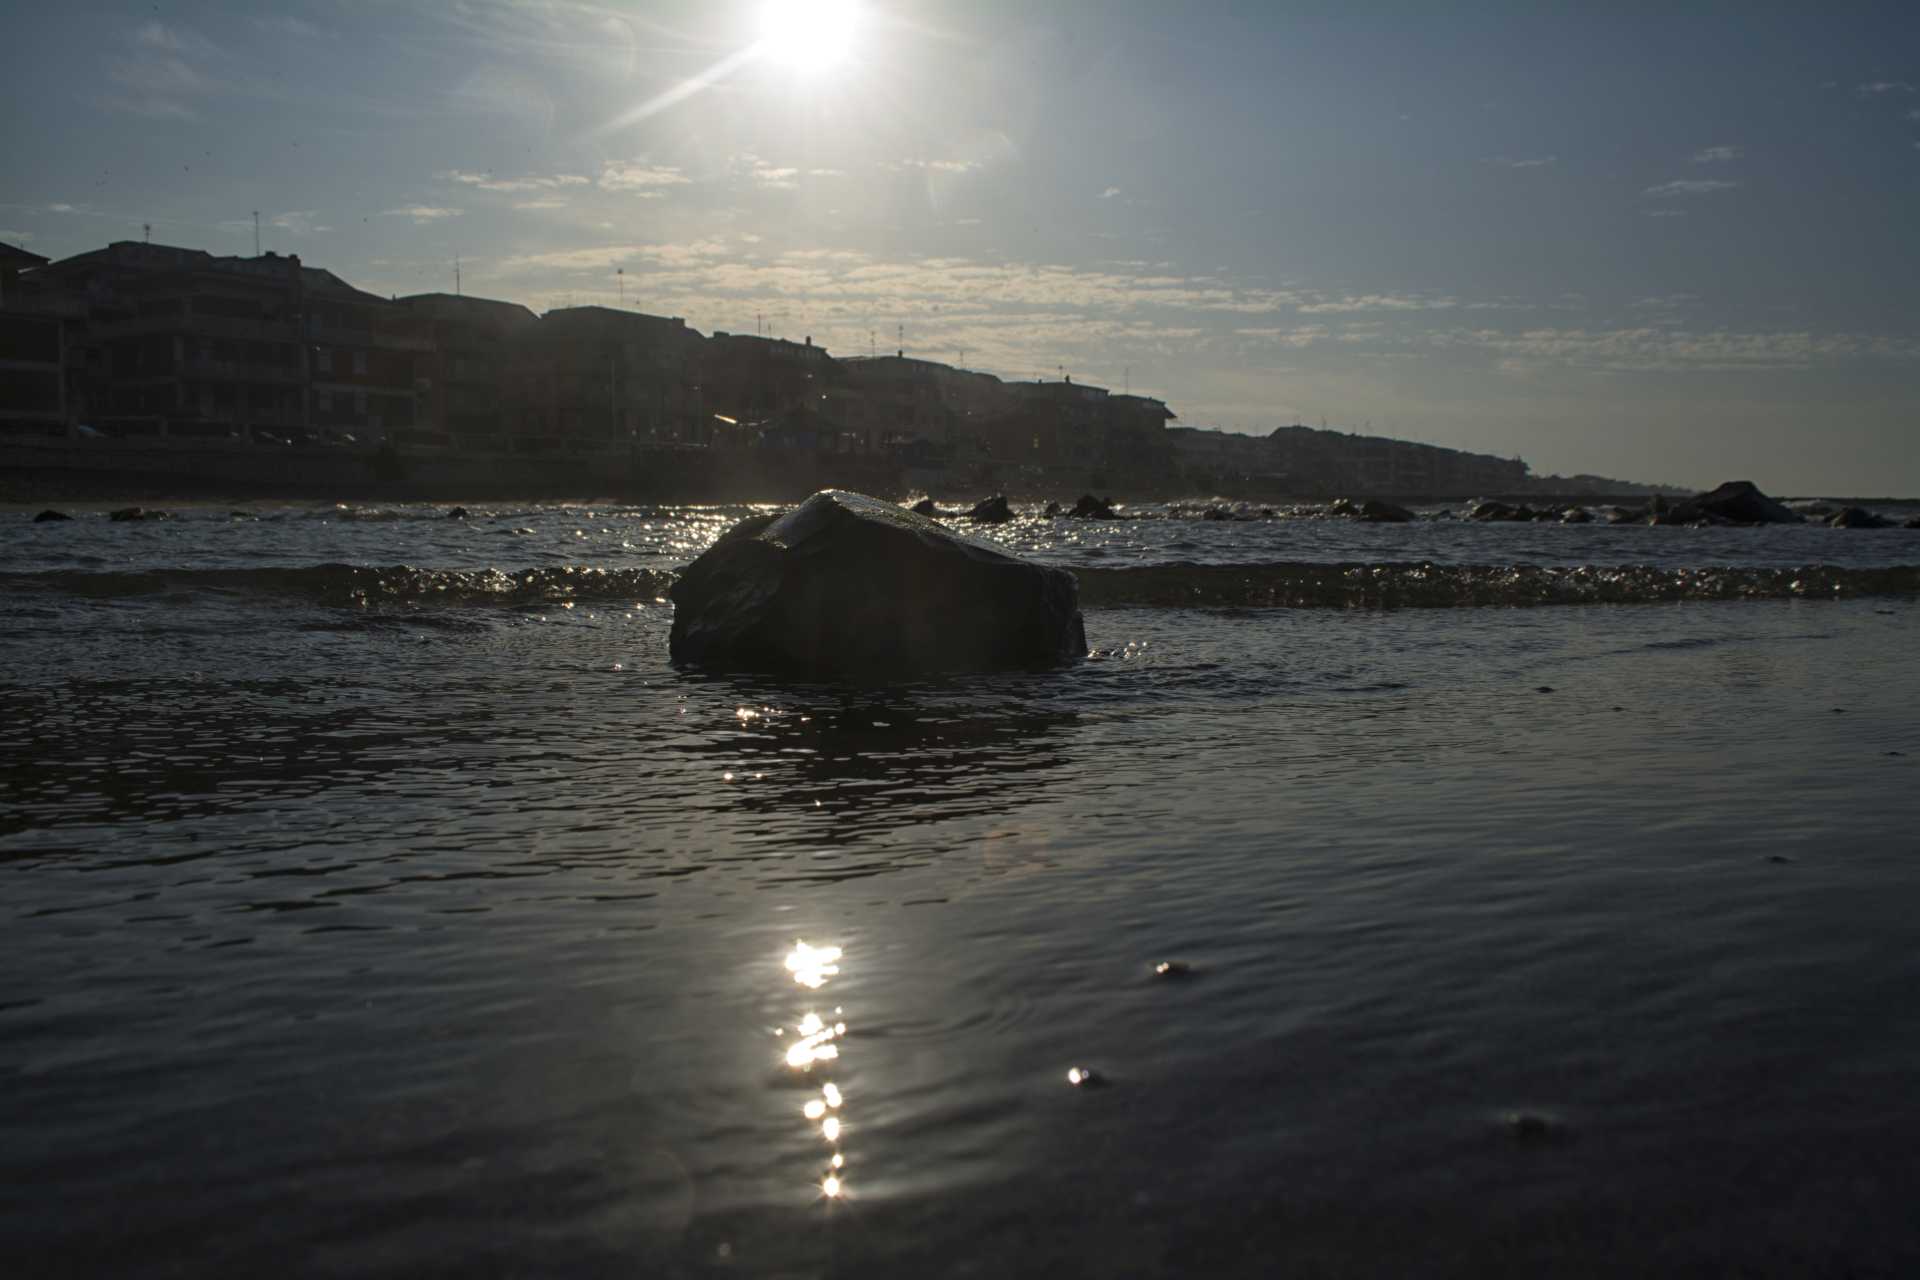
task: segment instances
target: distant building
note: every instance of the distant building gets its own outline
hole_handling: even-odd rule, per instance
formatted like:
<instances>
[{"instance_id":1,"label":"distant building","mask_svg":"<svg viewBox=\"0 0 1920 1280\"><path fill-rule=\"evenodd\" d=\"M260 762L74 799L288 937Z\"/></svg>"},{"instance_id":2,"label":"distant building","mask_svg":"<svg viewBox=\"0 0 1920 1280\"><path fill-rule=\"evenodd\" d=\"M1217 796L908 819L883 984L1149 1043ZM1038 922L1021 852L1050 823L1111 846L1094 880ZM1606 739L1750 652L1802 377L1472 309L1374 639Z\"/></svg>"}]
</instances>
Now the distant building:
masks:
<instances>
[{"instance_id":1,"label":"distant building","mask_svg":"<svg viewBox=\"0 0 1920 1280\"><path fill-rule=\"evenodd\" d=\"M962 370L940 363L895 354L875 357L852 357L837 361L840 376L820 395L823 412L843 423L864 449L901 450L917 445L916 454L929 457L966 451L983 423L1010 408L1011 400L1006 385L991 375Z\"/></svg>"},{"instance_id":2,"label":"distant building","mask_svg":"<svg viewBox=\"0 0 1920 1280\"><path fill-rule=\"evenodd\" d=\"M510 399L514 385L511 373L517 344L540 321L532 311L520 304L441 293L403 296L399 304L426 320L428 345L414 367L419 418L408 437L436 446L479 452L503 450L520 425Z\"/></svg>"},{"instance_id":3,"label":"distant building","mask_svg":"<svg viewBox=\"0 0 1920 1280\"><path fill-rule=\"evenodd\" d=\"M708 411L746 424L761 421L817 401L833 374L835 361L809 338L801 342L716 331L699 349L700 382Z\"/></svg>"},{"instance_id":4,"label":"distant building","mask_svg":"<svg viewBox=\"0 0 1920 1280\"><path fill-rule=\"evenodd\" d=\"M677 443L705 438L700 336L681 320L595 306L550 310L533 325L517 329L512 342L510 411L513 416L514 447L520 450L629 448L640 442Z\"/></svg>"},{"instance_id":5,"label":"distant building","mask_svg":"<svg viewBox=\"0 0 1920 1280\"><path fill-rule=\"evenodd\" d=\"M12 245L0 244L0 434L59 435L67 431L68 413L65 369L67 320L56 300L30 282L23 284L21 275L45 264L48 259Z\"/></svg>"},{"instance_id":6,"label":"distant building","mask_svg":"<svg viewBox=\"0 0 1920 1280\"><path fill-rule=\"evenodd\" d=\"M416 423L414 362L430 345L426 321L388 300L354 288L326 270L303 267L297 256L219 257L192 249L125 241L49 264L32 275L72 301L83 318L84 340L69 357L77 377L75 408L117 434L244 438L251 433L286 439L326 436L380 439Z\"/></svg>"}]
</instances>

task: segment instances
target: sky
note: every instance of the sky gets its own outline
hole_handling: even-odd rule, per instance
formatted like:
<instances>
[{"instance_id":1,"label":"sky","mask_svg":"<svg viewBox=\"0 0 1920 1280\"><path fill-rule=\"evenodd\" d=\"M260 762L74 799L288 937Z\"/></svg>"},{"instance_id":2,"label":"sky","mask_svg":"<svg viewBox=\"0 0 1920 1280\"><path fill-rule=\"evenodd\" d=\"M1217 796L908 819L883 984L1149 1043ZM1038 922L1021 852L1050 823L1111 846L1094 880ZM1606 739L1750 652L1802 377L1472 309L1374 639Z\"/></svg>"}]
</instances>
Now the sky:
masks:
<instances>
[{"instance_id":1,"label":"sky","mask_svg":"<svg viewBox=\"0 0 1920 1280\"><path fill-rule=\"evenodd\" d=\"M1738 477L1786 494L1920 495L1920 6L1601 3L1298 4L1060 0L635 0L619 3L356 0L38 4L7 0L0 239L57 258L126 238L250 254L258 209L262 243L385 295L455 289L533 307L595 303L683 317L697 329L808 337L841 356L895 349L1012 378L1061 377L1163 397L1185 425L1254 432L1303 421L1527 459L1535 471L1705 486Z\"/></svg>"}]
</instances>

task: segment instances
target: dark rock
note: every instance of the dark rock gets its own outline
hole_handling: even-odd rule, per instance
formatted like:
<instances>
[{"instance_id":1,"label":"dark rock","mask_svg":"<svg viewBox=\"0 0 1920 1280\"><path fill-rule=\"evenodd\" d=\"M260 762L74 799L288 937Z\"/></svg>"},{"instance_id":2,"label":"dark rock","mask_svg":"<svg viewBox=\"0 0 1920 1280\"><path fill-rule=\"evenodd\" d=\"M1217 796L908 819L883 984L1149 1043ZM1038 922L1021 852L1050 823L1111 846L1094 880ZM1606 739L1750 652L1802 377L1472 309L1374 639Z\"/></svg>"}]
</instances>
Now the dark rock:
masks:
<instances>
[{"instance_id":1,"label":"dark rock","mask_svg":"<svg viewBox=\"0 0 1920 1280\"><path fill-rule=\"evenodd\" d=\"M1064 570L1033 564L955 534L930 520L864 495L828 490L783 515L755 517L739 523L684 571L670 592L676 609L669 639L672 661L700 666L832 676L888 675L1057 665L1085 655L1086 641L1074 577Z\"/></svg>"},{"instance_id":2,"label":"dark rock","mask_svg":"<svg viewBox=\"0 0 1920 1280\"><path fill-rule=\"evenodd\" d=\"M462 506L455 506L448 511L446 518L456 520L464 520L468 518L469 514L466 508Z\"/></svg>"},{"instance_id":3,"label":"dark rock","mask_svg":"<svg viewBox=\"0 0 1920 1280\"><path fill-rule=\"evenodd\" d=\"M1920 529L1920 515L1911 516L1902 526L1907 529Z\"/></svg>"},{"instance_id":4,"label":"dark rock","mask_svg":"<svg viewBox=\"0 0 1920 1280\"><path fill-rule=\"evenodd\" d=\"M1509 1136L1515 1141L1528 1145L1542 1145L1564 1141L1568 1135L1564 1127L1545 1116L1535 1113L1518 1112L1507 1115L1504 1119L1504 1126Z\"/></svg>"},{"instance_id":5,"label":"dark rock","mask_svg":"<svg viewBox=\"0 0 1920 1280\"><path fill-rule=\"evenodd\" d=\"M1202 514L1202 519L1208 521L1230 521L1234 519L1233 514L1225 508L1214 506L1206 509Z\"/></svg>"},{"instance_id":6,"label":"dark rock","mask_svg":"<svg viewBox=\"0 0 1920 1280\"><path fill-rule=\"evenodd\" d=\"M1343 498L1334 502L1329 509L1331 514L1350 518L1360 522L1381 522L1400 523L1413 522L1416 518L1413 512L1393 504L1374 499L1354 500Z\"/></svg>"},{"instance_id":7,"label":"dark rock","mask_svg":"<svg viewBox=\"0 0 1920 1280\"><path fill-rule=\"evenodd\" d=\"M1483 501L1473 505L1466 514L1469 519L1493 522L1525 522L1535 520L1539 514L1525 504L1514 506L1498 501Z\"/></svg>"},{"instance_id":8,"label":"dark rock","mask_svg":"<svg viewBox=\"0 0 1920 1280\"><path fill-rule=\"evenodd\" d=\"M987 523L1003 523L1011 521L1014 517L1007 499L1004 495L994 495L979 502L966 514L966 518L974 522Z\"/></svg>"},{"instance_id":9,"label":"dark rock","mask_svg":"<svg viewBox=\"0 0 1920 1280\"><path fill-rule=\"evenodd\" d=\"M1277 513L1273 507L1262 507L1258 513L1261 518L1268 519L1276 518Z\"/></svg>"},{"instance_id":10,"label":"dark rock","mask_svg":"<svg viewBox=\"0 0 1920 1280\"><path fill-rule=\"evenodd\" d=\"M1562 523L1571 524L1580 524L1591 523L1594 518L1591 512L1583 508L1573 507L1565 510L1561 516Z\"/></svg>"},{"instance_id":11,"label":"dark rock","mask_svg":"<svg viewBox=\"0 0 1920 1280\"><path fill-rule=\"evenodd\" d=\"M53 509L48 509L40 512L33 517L33 522L37 523L61 521L67 521L73 518L69 514Z\"/></svg>"},{"instance_id":12,"label":"dark rock","mask_svg":"<svg viewBox=\"0 0 1920 1280\"><path fill-rule=\"evenodd\" d=\"M150 511L137 506L128 508L114 510L108 514L111 521L128 521L159 520L171 518L169 513L160 511Z\"/></svg>"},{"instance_id":13,"label":"dark rock","mask_svg":"<svg viewBox=\"0 0 1920 1280\"><path fill-rule=\"evenodd\" d=\"M1543 685L1537 687L1536 692L1546 694L1555 692L1555 687Z\"/></svg>"},{"instance_id":14,"label":"dark rock","mask_svg":"<svg viewBox=\"0 0 1920 1280\"><path fill-rule=\"evenodd\" d=\"M1827 526L1835 528L1858 529L1873 529L1893 527L1891 522L1861 507L1849 506L1841 509L1826 520Z\"/></svg>"},{"instance_id":15,"label":"dark rock","mask_svg":"<svg viewBox=\"0 0 1920 1280\"><path fill-rule=\"evenodd\" d=\"M1082 494L1068 514L1073 518L1083 519L1110 520L1118 518L1110 503L1090 494Z\"/></svg>"},{"instance_id":16,"label":"dark rock","mask_svg":"<svg viewBox=\"0 0 1920 1280\"><path fill-rule=\"evenodd\" d=\"M1055 502L1049 502L1046 507L1044 514L1046 518L1051 519L1060 517L1062 513L1062 509L1059 503Z\"/></svg>"},{"instance_id":17,"label":"dark rock","mask_svg":"<svg viewBox=\"0 0 1920 1280\"><path fill-rule=\"evenodd\" d=\"M1803 517L1763 493L1750 481L1733 481L1724 483L1713 490L1674 504L1671 514L1673 523L1690 523L1706 517L1716 517L1722 521L1740 524L1803 523Z\"/></svg>"},{"instance_id":18,"label":"dark rock","mask_svg":"<svg viewBox=\"0 0 1920 1280\"><path fill-rule=\"evenodd\" d=\"M928 517L938 517L941 513L931 497L927 497L912 505L909 509L916 514Z\"/></svg>"}]
</instances>

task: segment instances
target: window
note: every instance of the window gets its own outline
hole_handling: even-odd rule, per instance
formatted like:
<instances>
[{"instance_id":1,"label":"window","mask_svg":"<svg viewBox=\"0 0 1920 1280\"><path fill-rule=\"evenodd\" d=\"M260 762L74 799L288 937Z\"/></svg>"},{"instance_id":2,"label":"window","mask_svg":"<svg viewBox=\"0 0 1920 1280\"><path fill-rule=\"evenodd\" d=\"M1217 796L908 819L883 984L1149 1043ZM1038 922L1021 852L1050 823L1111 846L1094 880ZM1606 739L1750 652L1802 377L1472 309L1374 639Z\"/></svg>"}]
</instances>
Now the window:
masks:
<instances>
[{"instance_id":1,"label":"window","mask_svg":"<svg viewBox=\"0 0 1920 1280\"><path fill-rule=\"evenodd\" d=\"M314 367L317 372L332 372L332 354L331 349L323 346L315 346L314 351Z\"/></svg>"},{"instance_id":2,"label":"window","mask_svg":"<svg viewBox=\"0 0 1920 1280\"><path fill-rule=\"evenodd\" d=\"M354 351L352 355L352 372L357 375L365 375L368 370L367 355L366 351Z\"/></svg>"}]
</instances>

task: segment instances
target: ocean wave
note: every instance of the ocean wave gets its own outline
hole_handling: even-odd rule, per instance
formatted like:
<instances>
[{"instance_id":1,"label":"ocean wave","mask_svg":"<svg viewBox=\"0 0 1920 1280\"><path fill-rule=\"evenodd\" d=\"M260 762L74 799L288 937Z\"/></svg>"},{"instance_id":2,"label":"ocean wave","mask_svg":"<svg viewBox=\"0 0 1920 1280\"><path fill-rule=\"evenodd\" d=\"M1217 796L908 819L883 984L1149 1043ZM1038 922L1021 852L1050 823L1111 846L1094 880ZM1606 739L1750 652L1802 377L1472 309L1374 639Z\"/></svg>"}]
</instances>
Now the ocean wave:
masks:
<instances>
[{"instance_id":1,"label":"ocean wave","mask_svg":"<svg viewBox=\"0 0 1920 1280\"><path fill-rule=\"evenodd\" d=\"M1283 608L1380 608L1613 604L1752 599L1817 599L1920 595L1920 566L1763 568L1577 567L1356 563L1271 562L1242 565L1173 564L1128 568L1075 566L1083 605L1090 607ZM443 604L520 606L562 601L654 600L665 597L676 575L668 570L570 565L512 570L494 568L459 570L325 564L295 568L171 569L119 572L69 570L0 575L0 587L12 594L56 594L95 599L182 596L293 598L335 608Z\"/></svg>"},{"instance_id":2,"label":"ocean wave","mask_svg":"<svg viewBox=\"0 0 1920 1280\"><path fill-rule=\"evenodd\" d=\"M494 568L467 570L424 569L407 566L375 567L324 564L292 568L226 569L158 569L128 572L61 571L0 575L0 585L9 593L51 593L95 599L112 599L163 596L294 598L334 607L453 604L529 605L553 601L652 600L664 596L675 575L659 570L571 565L510 571Z\"/></svg>"},{"instance_id":3,"label":"ocean wave","mask_svg":"<svg viewBox=\"0 0 1920 1280\"><path fill-rule=\"evenodd\" d=\"M1129 568L1076 568L1083 606L1136 606L1213 608L1320 607L1374 608L1549 605L1920 595L1920 566L1857 568L1822 566L1795 568L1728 568L1467 566L1420 563L1324 563L1282 562L1233 566L1182 564Z\"/></svg>"}]
</instances>

